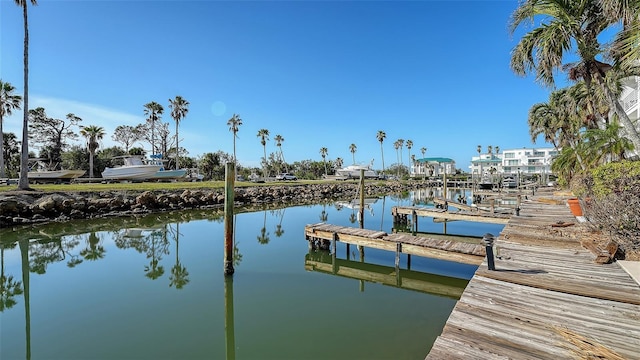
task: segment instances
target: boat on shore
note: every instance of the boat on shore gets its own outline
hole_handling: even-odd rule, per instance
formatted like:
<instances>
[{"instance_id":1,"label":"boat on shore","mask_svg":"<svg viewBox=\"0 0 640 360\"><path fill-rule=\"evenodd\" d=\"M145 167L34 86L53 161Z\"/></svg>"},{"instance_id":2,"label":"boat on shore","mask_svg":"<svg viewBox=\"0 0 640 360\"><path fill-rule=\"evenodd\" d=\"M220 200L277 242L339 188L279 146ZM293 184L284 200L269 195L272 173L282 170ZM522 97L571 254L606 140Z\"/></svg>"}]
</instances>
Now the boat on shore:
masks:
<instances>
[{"instance_id":1,"label":"boat on shore","mask_svg":"<svg viewBox=\"0 0 640 360\"><path fill-rule=\"evenodd\" d=\"M48 159L29 159L32 163L27 174L28 180L35 183L42 182L67 183L79 177L83 176L86 172L85 170L68 170L64 169L56 170L49 170L50 168L45 161Z\"/></svg>"},{"instance_id":2,"label":"boat on shore","mask_svg":"<svg viewBox=\"0 0 640 360\"><path fill-rule=\"evenodd\" d=\"M376 171L372 169L372 164L368 165L363 165L353 164L355 165L350 165L346 167L336 170L336 176L345 177L349 179L360 178L361 170L364 170L364 178L374 178L378 179L382 177L376 172Z\"/></svg>"},{"instance_id":3,"label":"boat on shore","mask_svg":"<svg viewBox=\"0 0 640 360\"><path fill-rule=\"evenodd\" d=\"M171 170L165 169L164 164L167 160L162 159L162 155L152 155L149 160L143 159L143 163L144 162L151 165L160 165L161 167L153 176L148 179L150 181L176 181L180 179L185 178L187 174L187 169L179 169Z\"/></svg>"},{"instance_id":4,"label":"boat on shore","mask_svg":"<svg viewBox=\"0 0 640 360\"><path fill-rule=\"evenodd\" d=\"M102 178L106 180L129 181L144 181L152 178L163 168L162 165L145 163L143 155L126 155L122 156L114 157L114 159L120 159L123 161L123 165L115 167L107 167L102 173Z\"/></svg>"}]
</instances>

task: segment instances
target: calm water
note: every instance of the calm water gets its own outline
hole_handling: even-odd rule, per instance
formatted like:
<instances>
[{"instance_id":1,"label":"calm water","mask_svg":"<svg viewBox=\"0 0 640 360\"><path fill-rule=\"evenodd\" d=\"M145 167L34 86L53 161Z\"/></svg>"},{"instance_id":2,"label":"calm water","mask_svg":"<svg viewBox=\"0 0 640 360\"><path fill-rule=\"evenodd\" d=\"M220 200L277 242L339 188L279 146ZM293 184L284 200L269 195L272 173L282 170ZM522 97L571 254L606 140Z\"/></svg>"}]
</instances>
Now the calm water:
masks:
<instances>
[{"instance_id":1,"label":"calm water","mask_svg":"<svg viewBox=\"0 0 640 360\"><path fill-rule=\"evenodd\" d=\"M130 218L47 225L26 231L0 231L0 246L2 250L2 295L0 307L0 359L11 359L423 359L443 327L457 299L475 270L474 266L414 257L408 270L406 256L401 259L402 288L397 287L393 253L339 245L336 254L337 275L332 272L333 255L327 252L310 250L304 238L304 225L324 221L336 225L358 226L356 212L343 204L325 204L236 214L236 273L231 277L223 276L223 220L221 212L201 211L153 215L138 219ZM424 203L427 192L373 199L364 217L364 228L392 231L391 206ZM502 225L450 222L446 233L479 236L487 232L500 233ZM443 225L424 218L420 220L420 231L443 232Z\"/></svg>"}]
</instances>

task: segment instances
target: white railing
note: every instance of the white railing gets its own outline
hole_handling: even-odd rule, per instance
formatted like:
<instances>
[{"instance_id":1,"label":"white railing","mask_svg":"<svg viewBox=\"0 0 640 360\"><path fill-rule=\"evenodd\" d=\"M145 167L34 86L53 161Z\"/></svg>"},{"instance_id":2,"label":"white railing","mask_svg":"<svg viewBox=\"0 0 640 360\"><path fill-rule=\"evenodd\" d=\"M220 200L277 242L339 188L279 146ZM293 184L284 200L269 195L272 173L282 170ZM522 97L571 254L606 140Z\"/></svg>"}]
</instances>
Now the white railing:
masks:
<instances>
[{"instance_id":1,"label":"white railing","mask_svg":"<svg viewBox=\"0 0 640 360\"><path fill-rule=\"evenodd\" d=\"M634 90L628 94L621 100L621 104L624 110L624 111L628 113L632 108L638 105L638 101L639 91L640 90Z\"/></svg>"}]
</instances>

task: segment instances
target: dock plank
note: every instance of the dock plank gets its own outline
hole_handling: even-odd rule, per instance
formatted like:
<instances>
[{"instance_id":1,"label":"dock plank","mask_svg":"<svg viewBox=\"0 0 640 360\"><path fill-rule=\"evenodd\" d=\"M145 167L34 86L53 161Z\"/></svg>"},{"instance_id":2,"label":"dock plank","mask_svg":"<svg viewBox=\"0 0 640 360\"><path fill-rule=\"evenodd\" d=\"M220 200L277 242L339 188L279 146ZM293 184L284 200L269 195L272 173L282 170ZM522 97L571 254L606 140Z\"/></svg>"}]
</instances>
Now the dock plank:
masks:
<instances>
[{"instance_id":1,"label":"dock plank","mask_svg":"<svg viewBox=\"0 0 640 360\"><path fill-rule=\"evenodd\" d=\"M600 265L594 262L595 255L580 245L581 240L593 236L584 224L578 224L565 204L560 201L539 202L534 198L522 203L521 216L512 216L496 241L495 271L488 270L485 262L478 268L426 358L431 359L538 359L581 358L640 359L640 286L616 263ZM575 224L564 228L554 228L550 225L559 222Z\"/></svg>"}]
</instances>

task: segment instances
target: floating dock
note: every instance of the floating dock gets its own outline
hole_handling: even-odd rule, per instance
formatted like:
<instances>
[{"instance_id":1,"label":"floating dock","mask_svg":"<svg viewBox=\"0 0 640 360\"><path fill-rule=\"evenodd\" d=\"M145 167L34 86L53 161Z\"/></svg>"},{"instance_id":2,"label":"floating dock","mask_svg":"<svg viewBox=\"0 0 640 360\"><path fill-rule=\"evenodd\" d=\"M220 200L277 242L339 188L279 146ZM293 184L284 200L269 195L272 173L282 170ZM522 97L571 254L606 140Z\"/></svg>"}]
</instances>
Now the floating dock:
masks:
<instances>
[{"instance_id":1,"label":"floating dock","mask_svg":"<svg viewBox=\"0 0 640 360\"><path fill-rule=\"evenodd\" d=\"M563 202L545 202L535 197L523 203L520 216L513 216L496 241L495 271L488 270L486 261L479 267L450 316L441 334L425 359L640 359L640 287L617 263L597 264L595 255L580 244L596 236L585 225L577 222Z\"/></svg>"}]
</instances>

